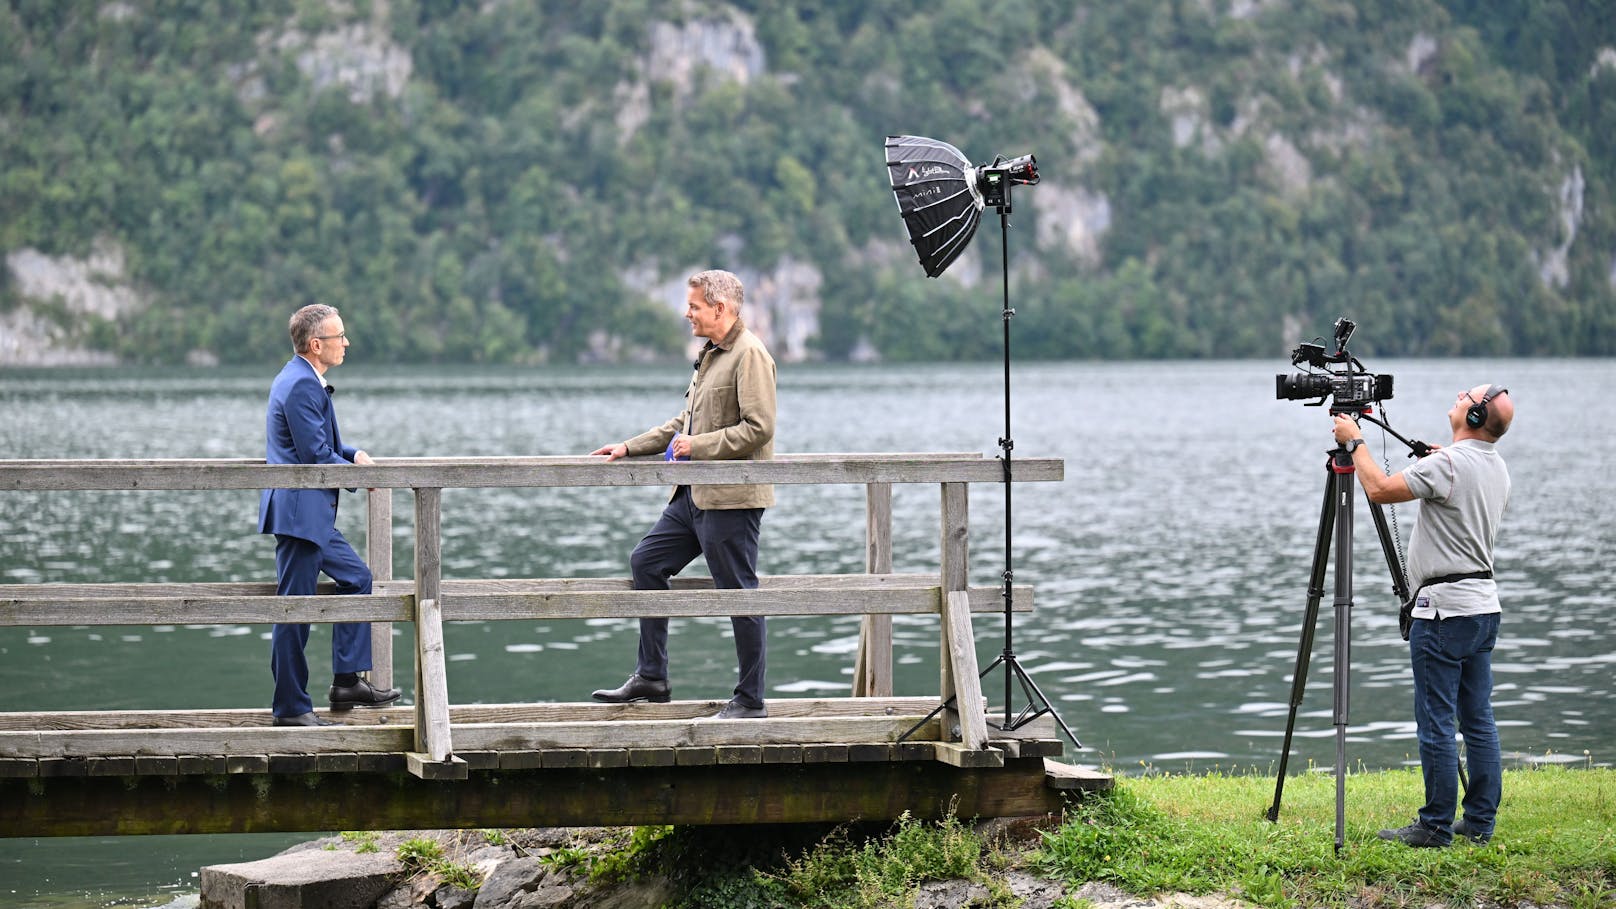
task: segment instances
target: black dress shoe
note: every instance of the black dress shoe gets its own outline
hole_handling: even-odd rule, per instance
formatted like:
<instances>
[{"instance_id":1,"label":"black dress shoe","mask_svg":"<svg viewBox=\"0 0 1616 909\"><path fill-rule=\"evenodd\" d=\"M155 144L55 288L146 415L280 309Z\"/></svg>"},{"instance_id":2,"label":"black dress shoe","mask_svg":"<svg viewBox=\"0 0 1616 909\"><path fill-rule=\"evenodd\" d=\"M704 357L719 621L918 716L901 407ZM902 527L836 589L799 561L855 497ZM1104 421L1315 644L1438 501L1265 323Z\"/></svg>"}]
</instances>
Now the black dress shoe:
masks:
<instances>
[{"instance_id":1,"label":"black dress shoe","mask_svg":"<svg viewBox=\"0 0 1616 909\"><path fill-rule=\"evenodd\" d=\"M377 689L371 686L367 680L360 678L354 686L342 686L334 685L330 688L328 697L332 710L346 710L355 707L380 707L397 700L401 695L401 688Z\"/></svg>"},{"instance_id":2,"label":"black dress shoe","mask_svg":"<svg viewBox=\"0 0 1616 909\"><path fill-rule=\"evenodd\" d=\"M320 717L311 711L300 715L289 717L281 717L277 716L273 718L273 726L281 727L294 726L319 727L336 726L343 725Z\"/></svg>"},{"instance_id":3,"label":"black dress shoe","mask_svg":"<svg viewBox=\"0 0 1616 909\"><path fill-rule=\"evenodd\" d=\"M636 673L631 675L623 685L615 689L603 689L592 692L592 698L597 701L608 703L624 703L637 702L668 703L671 698L671 687L666 679L657 680L643 678Z\"/></svg>"},{"instance_id":4,"label":"black dress shoe","mask_svg":"<svg viewBox=\"0 0 1616 909\"><path fill-rule=\"evenodd\" d=\"M767 705L761 705L755 708L746 706L737 699L732 699L717 713L713 715L711 719L755 719L768 717Z\"/></svg>"}]
</instances>

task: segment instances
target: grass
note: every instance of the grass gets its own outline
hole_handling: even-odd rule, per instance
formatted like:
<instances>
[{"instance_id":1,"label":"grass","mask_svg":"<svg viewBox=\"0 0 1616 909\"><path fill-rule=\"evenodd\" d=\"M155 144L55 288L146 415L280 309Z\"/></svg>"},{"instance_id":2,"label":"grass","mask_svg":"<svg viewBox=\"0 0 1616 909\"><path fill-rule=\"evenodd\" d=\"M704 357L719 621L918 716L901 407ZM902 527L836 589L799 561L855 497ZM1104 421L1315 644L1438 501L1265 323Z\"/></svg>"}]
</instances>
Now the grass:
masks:
<instances>
[{"instance_id":1,"label":"grass","mask_svg":"<svg viewBox=\"0 0 1616 909\"><path fill-rule=\"evenodd\" d=\"M1377 839L1376 830L1408 824L1424 797L1416 769L1354 774L1347 779L1345 844L1339 855L1334 849L1335 789L1332 776L1312 774L1287 780L1278 823L1269 823L1264 816L1273 796L1274 779L1253 775L1163 775L1120 780L1113 793L1079 803L1028 862L1043 873L1075 884L1096 879L1140 895L1162 892L1223 893L1266 907L1323 906L1386 907L1535 903L1594 909L1616 905L1616 770L1546 768L1506 771L1503 804L1493 840L1486 846L1463 844L1447 849L1414 849Z\"/></svg>"},{"instance_id":2,"label":"grass","mask_svg":"<svg viewBox=\"0 0 1616 909\"><path fill-rule=\"evenodd\" d=\"M614 828L592 841L579 840L555 849L544 861L604 885L649 874L665 876L672 885L671 907L714 909L750 907L901 907L911 905L922 882L963 878L986 888L986 902L972 904L1010 909L1018 904L1003 878L1013 868L1064 883L1069 895L1056 905L1079 909L1089 904L1073 895L1085 883L1102 881L1141 898L1174 892L1227 895L1269 909L1407 909L1426 906L1487 907L1555 906L1570 909L1616 909L1616 769L1547 767L1505 771L1504 800L1494 838L1485 847L1462 843L1446 849L1416 849L1377 839L1376 830L1408 824L1424 797L1420 777L1414 769L1354 773L1347 778L1345 848L1334 850L1335 788L1332 776L1310 773L1287 779L1278 822L1266 821L1275 779L1255 772L1173 774L1149 770L1141 777L1118 777L1115 790L1075 801L1059 824L1030 843L986 842L966 820L919 821L906 817L890 825ZM406 841L397 852L406 865L473 890L476 870L452 862L441 845L426 839Z\"/></svg>"}]
</instances>

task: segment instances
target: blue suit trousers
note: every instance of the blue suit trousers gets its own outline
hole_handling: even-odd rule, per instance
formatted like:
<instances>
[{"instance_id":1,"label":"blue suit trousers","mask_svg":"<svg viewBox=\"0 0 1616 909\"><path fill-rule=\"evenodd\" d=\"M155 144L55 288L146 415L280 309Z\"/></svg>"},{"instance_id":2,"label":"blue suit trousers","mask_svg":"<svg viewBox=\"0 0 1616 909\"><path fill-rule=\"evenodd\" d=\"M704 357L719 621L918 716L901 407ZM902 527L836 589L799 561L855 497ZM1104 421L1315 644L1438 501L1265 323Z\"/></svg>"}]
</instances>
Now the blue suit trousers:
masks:
<instances>
[{"instance_id":1,"label":"blue suit trousers","mask_svg":"<svg viewBox=\"0 0 1616 909\"><path fill-rule=\"evenodd\" d=\"M763 509L702 510L693 504L688 487L680 487L660 518L632 552L631 563L634 589L670 589L669 579L701 554L718 589L753 589L758 586L756 566ZM743 705L756 708L764 705L766 658L766 630L764 617L731 617L739 665L735 696ZM668 618L647 618L641 619L637 674L646 679L668 678Z\"/></svg>"},{"instance_id":2,"label":"blue suit trousers","mask_svg":"<svg viewBox=\"0 0 1616 909\"><path fill-rule=\"evenodd\" d=\"M372 592L373 574L341 533L333 527L327 540L322 543L276 534L277 595L286 596L309 596L317 593L318 576L323 572L335 582L338 594L368 594ZM271 668L274 685L272 712L275 717L295 717L312 711L313 704L307 690L309 672L305 652L310 626L306 624L275 624L272 631ZM332 632L332 674L363 672L372 668L370 623L335 623Z\"/></svg>"}]
</instances>

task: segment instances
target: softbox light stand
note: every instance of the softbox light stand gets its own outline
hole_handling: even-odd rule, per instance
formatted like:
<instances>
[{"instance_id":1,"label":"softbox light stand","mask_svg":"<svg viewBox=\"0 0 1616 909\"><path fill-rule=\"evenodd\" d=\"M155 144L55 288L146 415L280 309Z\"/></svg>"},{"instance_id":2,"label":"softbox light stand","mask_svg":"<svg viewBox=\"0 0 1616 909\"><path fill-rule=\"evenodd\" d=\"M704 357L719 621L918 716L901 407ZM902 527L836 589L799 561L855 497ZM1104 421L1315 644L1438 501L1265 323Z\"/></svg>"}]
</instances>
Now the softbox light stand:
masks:
<instances>
[{"instance_id":1,"label":"softbox light stand","mask_svg":"<svg viewBox=\"0 0 1616 909\"><path fill-rule=\"evenodd\" d=\"M998 441L1001 452L1005 509L1005 568L1003 574L1003 651L979 675L984 679L999 667L1004 666L1004 720L998 727L1003 731L1017 730L1045 714L1050 715L1077 749L1083 747L1044 694L1021 665L1014 651L1013 588L1013 545L1012 496L1013 484L1012 455L1014 445L1011 427L1011 321L1016 311L1010 306L1008 263L1008 216L1011 210L1009 182L1002 186L1003 201L996 204L1001 226L1003 362L1004 434ZM1028 704L1012 720L1014 683L1019 683Z\"/></svg>"},{"instance_id":2,"label":"softbox light stand","mask_svg":"<svg viewBox=\"0 0 1616 909\"><path fill-rule=\"evenodd\" d=\"M902 136L887 138L889 176L914 245L928 276L937 277L963 250L975 232L980 212L990 204L998 211L1001 227L1004 435L998 440L1005 505L1004 527L1005 565L1002 577L1003 623L1003 651L978 676L983 679L1002 666L1004 673L1003 721L988 724L1003 731L1016 731L1048 713L1077 749L1084 748L1021 664L1014 651L1013 580L1013 449L1011 395L1011 321L1016 311L1010 306L1008 236L1011 207L1011 184L1035 184L1039 178L1032 155L1008 161L996 157L992 164L975 168L951 145L922 137ZM956 697L950 696L898 738L902 742L946 709L955 709ZM1028 704L1017 713L1014 706L1017 684Z\"/></svg>"}]
</instances>

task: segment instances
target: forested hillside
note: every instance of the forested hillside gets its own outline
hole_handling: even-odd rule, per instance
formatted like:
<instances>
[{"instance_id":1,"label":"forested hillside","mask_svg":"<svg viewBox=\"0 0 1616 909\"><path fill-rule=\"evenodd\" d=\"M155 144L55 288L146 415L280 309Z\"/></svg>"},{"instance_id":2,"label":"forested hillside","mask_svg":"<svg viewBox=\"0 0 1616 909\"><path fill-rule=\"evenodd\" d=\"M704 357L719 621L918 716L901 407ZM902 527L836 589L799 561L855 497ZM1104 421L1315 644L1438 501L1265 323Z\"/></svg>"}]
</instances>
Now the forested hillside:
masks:
<instances>
[{"instance_id":1,"label":"forested hillside","mask_svg":"<svg viewBox=\"0 0 1616 909\"><path fill-rule=\"evenodd\" d=\"M938 0L732 0L728 2L452 0L9 0L0 18L0 362L262 362L285 355L285 316L306 301L338 304L366 361L564 362L673 356L689 334L679 319L685 275L704 266L736 269L749 284L748 314L783 358L961 359L998 356L999 225L991 208L970 251L939 279L926 279L910 248L883 168L883 137L907 132L949 140L973 159L1036 153L1044 181L1015 190L1010 241L1017 355L1044 357L1279 357L1344 314L1359 322L1359 355L1611 355L1616 336L1616 5L1592 0Z\"/></svg>"}]
</instances>

